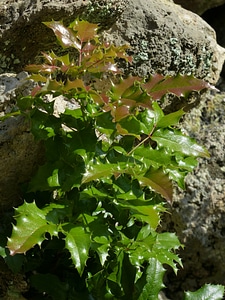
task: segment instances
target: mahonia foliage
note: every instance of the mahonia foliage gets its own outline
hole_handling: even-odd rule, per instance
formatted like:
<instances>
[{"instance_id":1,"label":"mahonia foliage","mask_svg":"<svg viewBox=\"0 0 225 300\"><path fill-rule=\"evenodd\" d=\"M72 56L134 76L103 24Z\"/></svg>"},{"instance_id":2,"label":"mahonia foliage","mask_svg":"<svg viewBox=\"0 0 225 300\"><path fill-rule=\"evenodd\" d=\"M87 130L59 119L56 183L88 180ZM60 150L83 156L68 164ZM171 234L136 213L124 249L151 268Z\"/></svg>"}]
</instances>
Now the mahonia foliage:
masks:
<instances>
[{"instance_id":1,"label":"mahonia foliage","mask_svg":"<svg viewBox=\"0 0 225 300\"><path fill-rule=\"evenodd\" d=\"M16 221L7 245L11 255L26 254L28 262L38 252L44 262L50 248L53 253L57 250L59 272L48 274L52 284L58 287L58 293L45 284L48 271L37 271L30 279L31 285L41 292L45 292L56 299L89 299L90 295L95 299L156 299L163 286L164 264L170 265L177 272L178 265L183 265L175 251L181 246L178 239L174 233L156 233L161 220L160 214L165 211L163 198L172 204L173 181L184 189L184 177L197 165L197 156L208 157L208 152L191 138L183 134L176 126L185 112L181 110L165 115L157 101L162 99L164 95L171 93L179 97L185 97L192 91L199 91L209 87L208 83L190 76L179 75L172 77L154 74L145 79L134 76L123 78L117 64L120 59L125 59L129 64L133 60L126 54L127 46L116 46L101 42L97 34L98 26L84 21L75 20L68 28L58 21L44 22L53 31L63 49L74 48L79 55L73 57L69 54L59 56L53 52L43 53L44 63L39 65L30 65L25 69L32 73L31 77L37 84L30 96L18 99L18 108L31 121L31 130L37 140L41 140L45 145L46 160L31 180L26 191L33 201L28 200L14 211ZM67 103L60 113L56 108L57 98ZM35 245L39 245L41 249L37 250ZM66 280L68 289L63 284ZM79 282L78 286L73 282Z\"/></svg>"}]
</instances>

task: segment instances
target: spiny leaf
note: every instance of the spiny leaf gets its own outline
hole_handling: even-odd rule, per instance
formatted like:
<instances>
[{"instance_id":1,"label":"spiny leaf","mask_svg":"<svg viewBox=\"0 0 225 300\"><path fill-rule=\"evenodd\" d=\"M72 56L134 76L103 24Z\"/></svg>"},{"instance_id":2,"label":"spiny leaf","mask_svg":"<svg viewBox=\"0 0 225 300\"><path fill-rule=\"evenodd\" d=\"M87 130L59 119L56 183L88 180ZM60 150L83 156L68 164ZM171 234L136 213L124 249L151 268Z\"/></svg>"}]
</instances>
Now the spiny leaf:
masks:
<instances>
[{"instance_id":1,"label":"spiny leaf","mask_svg":"<svg viewBox=\"0 0 225 300\"><path fill-rule=\"evenodd\" d=\"M88 21L82 20L81 21L77 19L75 21L71 23L69 27L73 29L73 30L76 34L76 38L77 36L81 42L86 42L92 40L97 37L97 32L98 26L97 24L89 23Z\"/></svg>"},{"instance_id":2,"label":"spiny leaf","mask_svg":"<svg viewBox=\"0 0 225 300\"><path fill-rule=\"evenodd\" d=\"M89 256L89 250L91 241L90 238L90 234L86 232L86 230L81 226L74 226L69 232L65 232L66 236L65 240L66 244L66 249L68 249L71 255L72 260L74 264L80 275L82 275L86 262Z\"/></svg>"},{"instance_id":3,"label":"spiny leaf","mask_svg":"<svg viewBox=\"0 0 225 300\"><path fill-rule=\"evenodd\" d=\"M185 292L185 300L221 300L223 299L224 291L224 286L220 285L216 285L206 284L198 290L194 292Z\"/></svg>"},{"instance_id":4,"label":"spiny leaf","mask_svg":"<svg viewBox=\"0 0 225 300\"><path fill-rule=\"evenodd\" d=\"M151 228L156 229L159 224L160 220L160 216L159 212L163 210L160 206L152 204L152 202L150 201L133 200L129 200L123 201L119 200L119 204L120 206L129 208L132 213L137 219L142 220L146 222L150 225ZM120 196L121 195L117 196L120 197Z\"/></svg>"},{"instance_id":5,"label":"spiny leaf","mask_svg":"<svg viewBox=\"0 0 225 300\"><path fill-rule=\"evenodd\" d=\"M19 253L25 253L35 245L38 243L39 247L45 238L45 233L49 233L56 236L58 235L58 230L56 225L47 221L46 216L47 212L40 209L36 206L35 202L31 203L26 202L18 208L16 210L17 215L16 216L17 224L13 226L12 236L8 240L7 247L9 248L11 256Z\"/></svg>"},{"instance_id":6,"label":"spiny leaf","mask_svg":"<svg viewBox=\"0 0 225 300\"><path fill-rule=\"evenodd\" d=\"M82 182L83 183L87 183L94 180L100 179L103 177L110 177L116 172L122 171L118 164L101 163L103 164L98 164L90 165L87 169L83 177Z\"/></svg>"},{"instance_id":7,"label":"spiny leaf","mask_svg":"<svg viewBox=\"0 0 225 300\"><path fill-rule=\"evenodd\" d=\"M32 64L25 67L25 69L26 71L31 72L37 73L39 72L45 74L49 74L54 72L59 69L59 67L54 65L44 64L40 65L34 64ZM41 78L40 77L36 79L38 79L38 82ZM41 82L43 79L42 77L42 79Z\"/></svg>"},{"instance_id":8,"label":"spiny leaf","mask_svg":"<svg viewBox=\"0 0 225 300\"><path fill-rule=\"evenodd\" d=\"M187 96L190 92L195 91L200 91L211 87L209 83L205 82L204 80L198 79L192 76L178 74L176 77L171 76L167 76L163 78L157 74L156 74L152 76L151 76L149 80L146 84L143 85L144 87L152 98L152 99L156 100L160 100L165 94L170 93L171 93L179 97L183 96ZM153 83L151 82L153 79Z\"/></svg>"},{"instance_id":9,"label":"spiny leaf","mask_svg":"<svg viewBox=\"0 0 225 300\"><path fill-rule=\"evenodd\" d=\"M83 80L77 78L73 80L70 80L68 79L64 87L64 91L68 91L74 89L78 89L85 90L86 88L84 84Z\"/></svg>"},{"instance_id":10,"label":"spiny leaf","mask_svg":"<svg viewBox=\"0 0 225 300\"><path fill-rule=\"evenodd\" d=\"M170 180L168 175L164 173L162 169L156 169L158 170L150 169L143 177L141 176L139 177L139 181L142 186L148 186L154 190L156 192L162 195L168 202L172 203L172 201L173 189L171 180Z\"/></svg>"},{"instance_id":11,"label":"spiny leaf","mask_svg":"<svg viewBox=\"0 0 225 300\"><path fill-rule=\"evenodd\" d=\"M163 265L164 263L170 265L173 269L176 274L178 270L177 266L177 262L181 267L183 265L182 264L181 260L177 254L173 251L178 249L182 246L177 236L173 233L168 232L164 232L164 233L157 234L156 241L154 245L153 246L152 251L156 253L156 257Z\"/></svg>"},{"instance_id":12,"label":"spiny leaf","mask_svg":"<svg viewBox=\"0 0 225 300\"><path fill-rule=\"evenodd\" d=\"M162 265L157 259L153 258L152 258L150 259L149 260L149 265L146 270L143 276L145 277L145 283L143 287L141 288L141 292L138 298L138 300L156 300L158 297L159 292L161 291L164 286L163 282L163 278L165 271ZM137 285L138 287L138 282Z\"/></svg>"},{"instance_id":13,"label":"spiny leaf","mask_svg":"<svg viewBox=\"0 0 225 300\"><path fill-rule=\"evenodd\" d=\"M166 148L172 152L180 152L186 155L192 156L196 156L209 157L209 153L208 152L204 147L197 144L195 140L187 136L183 135L180 131L176 130L162 129L157 129L152 136L152 140L156 141L158 143L159 147L163 147L162 146Z\"/></svg>"},{"instance_id":14,"label":"spiny leaf","mask_svg":"<svg viewBox=\"0 0 225 300\"><path fill-rule=\"evenodd\" d=\"M63 21L53 21L49 22L43 22L46 26L52 29L56 36L62 47L66 48L70 47L74 47L79 50L81 50L81 45L77 38L75 33L69 28L65 27L62 22Z\"/></svg>"},{"instance_id":15,"label":"spiny leaf","mask_svg":"<svg viewBox=\"0 0 225 300\"><path fill-rule=\"evenodd\" d=\"M178 110L178 111L171 113L167 115L163 116L157 124L156 127L159 128L167 128L171 126L176 125L178 124L180 119L185 113L183 110Z\"/></svg>"}]
</instances>

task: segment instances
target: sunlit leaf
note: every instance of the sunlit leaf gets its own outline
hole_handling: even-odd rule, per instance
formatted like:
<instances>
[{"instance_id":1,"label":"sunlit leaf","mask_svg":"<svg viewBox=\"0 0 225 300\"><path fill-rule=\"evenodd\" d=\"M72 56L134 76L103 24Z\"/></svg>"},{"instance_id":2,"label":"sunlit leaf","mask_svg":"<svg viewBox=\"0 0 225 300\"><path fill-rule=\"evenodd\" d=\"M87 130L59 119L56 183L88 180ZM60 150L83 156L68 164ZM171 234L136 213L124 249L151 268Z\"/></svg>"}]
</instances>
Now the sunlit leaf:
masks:
<instances>
[{"instance_id":1,"label":"sunlit leaf","mask_svg":"<svg viewBox=\"0 0 225 300\"><path fill-rule=\"evenodd\" d=\"M66 233L66 239L65 237L66 246L65 246L69 251L70 252L73 263L81 276L82 274L87 260L89 256L89 250L91 241L90 238L90 234L86 232L85 228L82 226L74 226L74 227L70 229L70 231Z\"/></svg>"},{"instance_id":2,"label":"sunlit leaf","mask_svg":"<svg viewBox=\"0 0 225 300\"><path fill-rule=\"evenodd\" d=\"M159 224L160 220L160 216L159 212L161 211L160 207L157 205L152 204L152 202L150 201L130 200L123 201L123 203L120 199L119 203L122 207L126 207L130 209L132 213L135 216L140 220L143 220L148 223L151 227L151 228L156 229Z\"/></svg>"},{"instance_id":3,"label":"sunlit leaf","mask_svg":"<svg viewBox=\"0 0 225 300\"><path fill-rule=\"evenodd\" d=\"M205 284L205 285L198 290L194 292L185 292L185 300L222 300L224 295L224 286L220 285Z\"/></svg>"},{"instance_id":4,"label":"sunlit leaf","mask_svg":"<svg viewBox=\"0 0 225 300\"><path fill-rule=\"evenodd\" d=\"M137 287L142 284L143 286L138 288L141 290L139 297L136 299L141 300L156 300L158 297L159 292L161 291L164 286L163 282L163 278L165 271L165 270L162 265L157 259L153 258L149 259L149 264L143 275L144 278L138 282L137 283ZM143 279L143 284L142 282Z\"/></svg>"},{"instance_id":5,"label":"sunlit leaf","mask_svg":"<svg viewBox=\"0 0 225 300\"><path fill-rule=\"evenodd\" d=\"M209 157L209 153L208 152L204 147L197 144L195 140L187 136L183 135L180 131L176 130L162 129L160 129L155 131L152 137L152 140L156 141L160 147L164 147L168 149L173 152L180 152L186 155Z\"/></svg>"},{"instance_id":6,"label":"sunlit leaf","mask_svg":"<svg viewBox=\"0 0 225 300\"><path fill-rule=\"evenodd\" d=\"M74 47L78 49L79 50L81 50L81 45L77 38L76 34L69 28L65 27L61 21L53 21L49 22L43 22L47 27L51 28L56 36L62 47L66 48L69 47Z\"/></svg>"},{"instance_id":7,"label":"sunlit leaf","mask_svg":"<svg viewBox=\"0 0 225 300\"><path fill-rule=\"evenodd\" d=\"M70 24L70 29L71 27L76 34L76 38L77 36L81 42L86 42L95 38L96 38L98 26L97 24L89 23L89 22L84 20L80 20L76 19L75 21Z\"/></svg>"},{"instance_id":8,"label":"sunlit leaf","mask_svg":"<svg viewBox=\"0 0 225 300\"><path fill-rule=\"evenodd\" d=\"M37 244L40 246L45 239L45 235L47 232L53 235L58 236L58 230L56 225L47 221L46 216L46 212L40 209L36 206L35 202L29 203L26 202L22 205L16 209L16 216L15 216L17 223L16 225L13 225L13 229L11 237L8 240L7 247L9 248L11 256L19 253L26 253L30 249Z\"/></svg>"},{"instance_id":9,"label":"sunlit leaf","mask_svg":"<svg viewBox=\"0 0 225 300\"><path fill-rule=\"evenodd\" d=\"M172 203L173 188L171 180L170 180L168 175L163 172L162 169L156 169L158 170L151 169L153 170L149 170L145 175L145 176L139 178L139 181L142 186L147 186L151 187L154 191L162 195L168 202Z\"/></svg>"},{"instance_id":10,"label":"sunlit leaf","mask_svg":"<svg viewBox=\"0 0 225 300\"><path fill-rule=\"evenodd\" d=\"M199 91L212 87L208 83L203 80L195 78L196 77L191 76L178 74L176 77L170 76L163 77L160 75L156 74L151 77L150 78L148 82L144 85L149 94L154 100L158 100L162 98L165 94L170 93L171 93L179 97L183 96L183 97L188 95L191 91Z\"/></svg>"}]
</instances>

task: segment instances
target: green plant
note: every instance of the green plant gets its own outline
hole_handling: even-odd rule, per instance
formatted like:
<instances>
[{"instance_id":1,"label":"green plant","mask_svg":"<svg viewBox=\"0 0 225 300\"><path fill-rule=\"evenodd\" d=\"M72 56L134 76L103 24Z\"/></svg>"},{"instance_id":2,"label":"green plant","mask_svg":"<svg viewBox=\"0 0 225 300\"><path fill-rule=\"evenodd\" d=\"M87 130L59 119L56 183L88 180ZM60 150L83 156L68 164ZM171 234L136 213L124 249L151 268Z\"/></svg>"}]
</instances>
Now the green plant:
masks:
<instances>
[{"instance_id":1,"label":"green plant","mask_svg":"<svg viewBox=\"0 0 225 300\"><path fill-rule=\"evenodd\" d=\"M29 276L30 285L40 294L45 293L54 299L112 299L155 300L163 286L164 264L171 266L175 272L182 263L176 251L181 245L175 234L167 232L158 234L157 229L161 221L161 214L166 211L163 198L172 203L173 181L184 189L184 178L196 165L198 156L208 157L208 151L189 137L184 135L176 126L183 115L183 110L165 115L160 107L160 102L167 93L172 93L179 97L188 95L193 90L197 91L210 87L204 81L188 76L165 77L159 74L152 75L147 79L131 76L123 79L115 61L123 59L131 63L131 58L126 55L127 46L116 47L100 41L97 35L98 25L76 20L67 28L60 22L53 21L44 23L53 30L62 48L74 47L78 53L77 59L68 55L58 56L53 52L42 54L47 62L40 65L29 65L26 70L35 73L29 77L38 82L30 96L18 99L18 107L30 122L32 132L37 140L41 140L45 148L46 159L26 188L24 204L15 209L16 225L14 224L7 246L18 267ZM61 113L56 110L55 103L58 96L66 105ZM217 287L221 294L224 288ZM187 294L187 299L193 299Z\"/></svg>"}]
</instances>

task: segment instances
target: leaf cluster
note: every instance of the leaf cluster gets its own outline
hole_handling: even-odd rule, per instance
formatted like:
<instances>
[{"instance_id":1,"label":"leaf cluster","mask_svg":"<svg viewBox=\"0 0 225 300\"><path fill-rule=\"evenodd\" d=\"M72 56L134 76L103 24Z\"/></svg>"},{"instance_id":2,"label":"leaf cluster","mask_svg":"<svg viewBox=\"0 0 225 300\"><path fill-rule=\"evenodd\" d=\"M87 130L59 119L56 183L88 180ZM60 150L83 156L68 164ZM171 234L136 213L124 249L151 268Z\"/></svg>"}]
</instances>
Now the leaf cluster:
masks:
<instances>
[{"instance_id":1,"label":"leaf cluster","mask_svg":"<svg viewBox=\"0 0 225 300\"><path fill-rule=\"evenodd\" d=\"M97 34L98 25L76 20L67 28L59 21L44 22L46 26L53 30L61 46L65 49L72 47L77 51L78 57L58 56L53 52L42 54L46 62L40 65L29 65L26 69L34 74L30 76L37 84L30 96L19 99L17 104L21 112L30 120L32 132L37 140L42 140L45 146L46 159L28 185L24 204L15 210L16 223L7 244L11 255L28 254L30 265L34 255L39 255L44 262L48 252L58 257L57 265L65 271L58 274L58 268L48 276L60 290L60 295L45 285L46 277L40 266L30 280L32 286L42 292L46 292L55 299L88 299L91 294L94 299L156 299L163 285L164 264L170 265L176 273L178 265L183 265L175 251L181 246L177 238L173 233L156 233L161 220L161 213L165 211L162 197L172 204L173 182L184 188L184 178L196 165L198 156L208 157L208 151L179 130L177 126L185 111L181 110L165 115L157 101L170 92L179 97L188 95L192 90L199 91L210 86L206 83L191 76L165 77L159 74L155 74L146 79L133 76L124 79L116 63L122 58L131 63L131 58L126 55L127 46L118 47L101 42ZM56 112L57 98L66 105L61 112ZM79 287L70 282L72 278L79 282Z\"/></svg>"}]
</instances>

